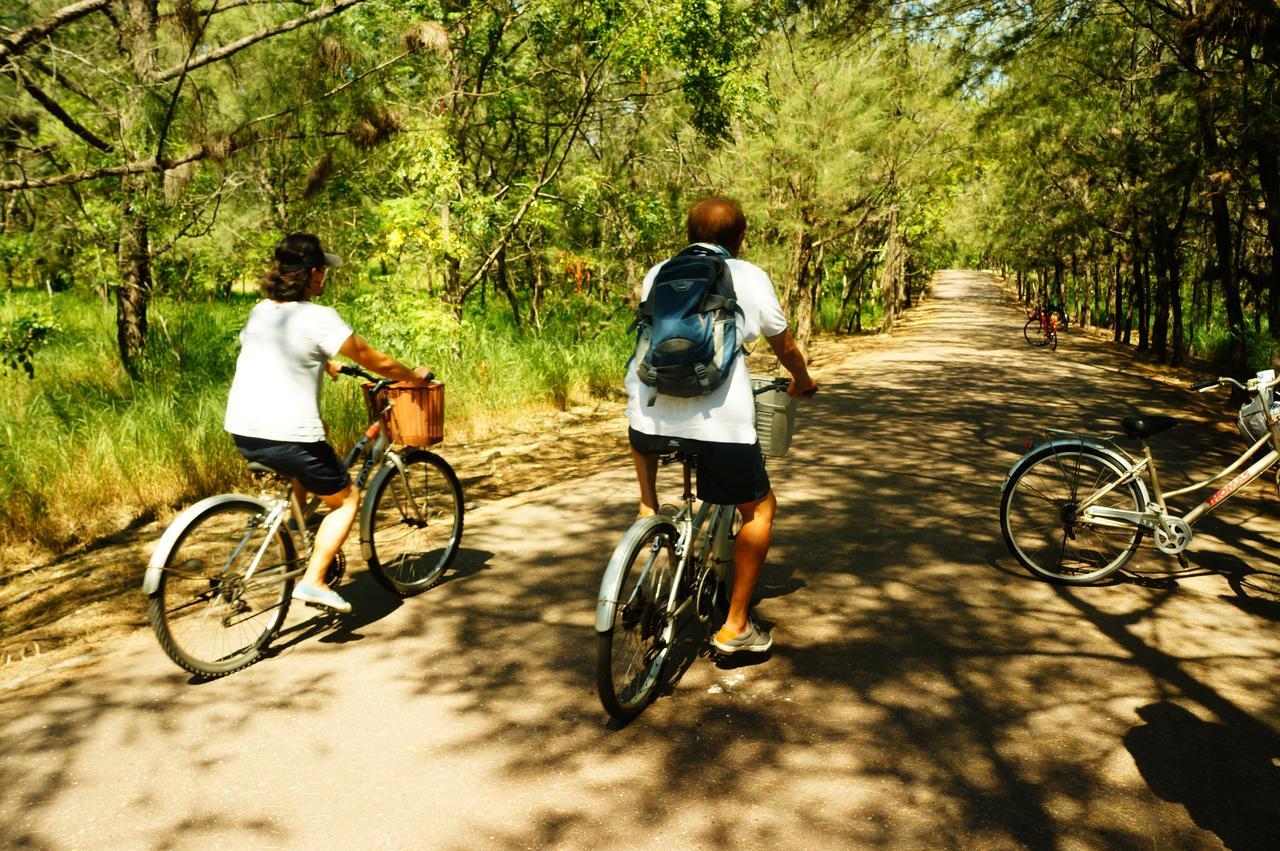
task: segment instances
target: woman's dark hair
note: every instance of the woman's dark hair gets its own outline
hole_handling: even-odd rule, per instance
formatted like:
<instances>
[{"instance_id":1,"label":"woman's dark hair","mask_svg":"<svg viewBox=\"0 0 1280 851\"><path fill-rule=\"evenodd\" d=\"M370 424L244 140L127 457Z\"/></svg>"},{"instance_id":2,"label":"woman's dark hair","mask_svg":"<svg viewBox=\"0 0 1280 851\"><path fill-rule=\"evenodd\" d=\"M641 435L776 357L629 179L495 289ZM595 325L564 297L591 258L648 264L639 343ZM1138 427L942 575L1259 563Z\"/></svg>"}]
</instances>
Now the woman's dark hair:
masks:
<instances>
[{"instance_id":1,"label":"woman's dark hair","mask_svg":"<svg viewBox=\"0 0 1280 851\"><path fill-rule=\"evenodd\" d=\"M286 272L281 270L278 264L273 264L273 268L265 274L261 283L261 290L264 297L279 302L288 302L301 301L309 290L311 277L311 268Z\"/></svg>"},{"instance_id":2,"label":"woman's dark hair","mask_svg":"<svg viewBox=\"0 0 1280 851\"><path fill-rule=\"evenodd\" d=\"M309 290L312 269L335 265L341 261L323 251L318 236L306 233L294 233L285 237L275 248L272 267L262 279L261 289L264 296L275 301L286 302L302 300Z\"/></svg>"},{"instance_id":3,"label":"woman's dark hair","mask_svg":"<svg viewBox=\"0 0 1280 851\"><path fill-rule=\"evenodd\" d=\"M716 244L724 247L735 255L740 249L747 225L746 218L739 203L726 197L710 197L697 202L689 211L687 222L687 234L690 243L701 242Z\"/></svg>"}]
</instances>

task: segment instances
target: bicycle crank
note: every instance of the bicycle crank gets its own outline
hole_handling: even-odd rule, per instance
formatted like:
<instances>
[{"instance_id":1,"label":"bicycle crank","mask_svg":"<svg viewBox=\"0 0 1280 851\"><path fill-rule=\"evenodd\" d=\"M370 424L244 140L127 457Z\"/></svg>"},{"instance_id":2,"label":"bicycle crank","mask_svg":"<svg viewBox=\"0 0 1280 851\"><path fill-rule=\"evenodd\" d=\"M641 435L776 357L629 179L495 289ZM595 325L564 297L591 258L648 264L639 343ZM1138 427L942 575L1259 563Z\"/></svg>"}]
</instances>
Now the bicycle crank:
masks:
<instances>
[{"instance_id":1,"label":"bicycle crank","mask_svg":"<svg viewBox=\"0 0 1280 851\"><path fill-rule=\"evenodd\" d=\"M718 595L718 582L715 571L708 565L701 570L697 583L694 596L696 617L702 623L707 623L713 615Z\"/></svg>"},{"instance_id":2,"label":"bicycle crank","mask_svg":"<svg viewBox=\"0 0 1280 851\"><path fill-rule=\"evenodd\" d=\"M1172 517L1163 517L1164 528L1157 526L1153 533L1157 549L1168 555L1177 555L1183 552L1189 544L1192 538L1192 531L1190 525L1180 518Z\"/></svg>"}]
</instances>

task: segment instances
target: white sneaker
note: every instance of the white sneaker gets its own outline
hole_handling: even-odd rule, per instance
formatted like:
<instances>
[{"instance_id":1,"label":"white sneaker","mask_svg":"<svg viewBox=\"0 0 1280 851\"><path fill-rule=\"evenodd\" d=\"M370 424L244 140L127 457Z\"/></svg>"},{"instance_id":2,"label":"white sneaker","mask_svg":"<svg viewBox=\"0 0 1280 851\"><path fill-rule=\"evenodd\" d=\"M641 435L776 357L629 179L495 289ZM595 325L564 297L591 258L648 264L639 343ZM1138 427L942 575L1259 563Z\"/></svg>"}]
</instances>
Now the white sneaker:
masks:
<instances>
[{"instance_id":1,"label":"white sneaker","mask_svg":"<svg viewBox=\"0 0 1280 851\"><path fill-rule=\"evenodd\" d=\"M300 582L293 588L292 599L300 601L308 605L335 611L342 614L349 614L352 610L351 605L336 592L330 589L321 589L307 582Z\"/></svg>"}]
</instances>

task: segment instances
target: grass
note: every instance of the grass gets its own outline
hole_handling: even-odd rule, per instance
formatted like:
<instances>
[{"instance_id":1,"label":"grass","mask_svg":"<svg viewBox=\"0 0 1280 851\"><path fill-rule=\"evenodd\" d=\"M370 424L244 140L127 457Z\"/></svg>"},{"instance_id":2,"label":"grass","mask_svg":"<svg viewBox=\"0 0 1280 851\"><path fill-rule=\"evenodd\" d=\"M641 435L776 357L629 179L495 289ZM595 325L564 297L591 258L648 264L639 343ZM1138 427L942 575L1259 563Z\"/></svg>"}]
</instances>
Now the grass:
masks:
<instances>
[{"instance_id":1,"label":"grass","mask_svg":"<svg viewBox=\"0 0 1280 851\"><path fill-rule=\"evenodd\" d=\"M76 294L11 291L0 300L0 323L35 312L54 317L60 330L34 355L35 379L14 371L3 373L6 392L0 395L0 545L51 552L118 530L136 518L158 515L201 496L246 484L244 466L221 424L238 348L235 336L256 297L236 297L230 302L179 303L158 297L152 302L149 353L142 382L128 379L116 357L114 308ZM428 364L446 383L447 435L454 441L486 436L517 424L530 410L568 407L619 387L632 342L626 332L631 312L620 304L611 309L580 301L548 306L542 330L517 330L504 304L456 319L436 301L369 285L338 293L330 301L364 338L409 364ZM339 452L352 444L367 423L357 383L346 380L326 386L322 411Z\"/></svg>"}]
</instances>

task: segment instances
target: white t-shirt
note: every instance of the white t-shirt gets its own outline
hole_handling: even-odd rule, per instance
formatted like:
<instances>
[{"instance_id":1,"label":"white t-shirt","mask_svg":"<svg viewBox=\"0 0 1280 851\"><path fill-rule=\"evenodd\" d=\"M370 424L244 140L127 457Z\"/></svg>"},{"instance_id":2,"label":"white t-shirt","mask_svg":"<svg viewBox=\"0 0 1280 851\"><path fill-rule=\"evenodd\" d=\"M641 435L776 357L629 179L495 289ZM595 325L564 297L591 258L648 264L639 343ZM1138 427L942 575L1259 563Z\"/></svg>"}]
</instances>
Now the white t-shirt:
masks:
<instances>
[{"instance_id":1,"label":"white t-shirt","mask_svg":"<svg viewBox=\"0 0 1280 851\"><path fill-rule=\"evenodd\" d=\"M712 442L753 444L757 441L754 420L754 401L744 352L739 352L728 379L710 395L686 398L658 394L639 380L636 362L630 364L624 381L628 396L627 415L631 427L643 434L680 437ZM760 337L772 337L786 330L787 323L768 275L760 268L748 262L732 258L727 260L739 306L738 329L741 342L748 345ZM650 269L643 281L641 299L646 298L663 262ZM718 246L705 246L723 252Z\"/></svg>"},{"instance_id":2,"label":"white t-shirt","mask_svg":"<svg viewBox=\"0 0 1280 851\"><path fill-rule=\"evenodd\" d=\"M297 442L316 442L326 439L319 408L321 384L327 359L333 357L352 334L352 330L332 308L305 301L280 303L264 299L252 309L239 336L241 347L226 409L224 428L232 434L273 440Z\"/></svg>"}]
</instances>

